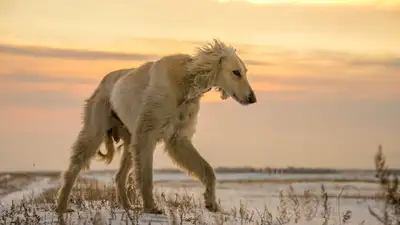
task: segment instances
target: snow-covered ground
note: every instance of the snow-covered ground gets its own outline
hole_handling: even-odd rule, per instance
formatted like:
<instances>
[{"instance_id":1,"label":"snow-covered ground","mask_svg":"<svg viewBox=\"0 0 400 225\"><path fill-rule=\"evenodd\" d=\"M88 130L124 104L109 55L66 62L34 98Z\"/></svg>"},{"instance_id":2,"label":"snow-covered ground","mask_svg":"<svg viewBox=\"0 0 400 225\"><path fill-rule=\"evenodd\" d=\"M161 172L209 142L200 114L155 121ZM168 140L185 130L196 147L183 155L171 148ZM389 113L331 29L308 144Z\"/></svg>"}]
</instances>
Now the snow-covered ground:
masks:
<instances>
[{"instance_id":1,"label":"snow-covered ground","mask_svg":"<svg viewBox=\"0 0 400 225\"><path fill-rule=\"evenodd\" d=\"M219 213L210 213L203 206L202 194L203 190L199 182L190 181L188 176L184 174L179 174L163 176L159 174L155 176L156 183L155 192L161 207L166 211L166 215L159 216L147 214L136 214L139 224L173 224L173 220L178 224L189 224L222 224L220 220L224 220L223 224L262 224L266 224L270 221L268 211L272 216L272 224L284 224L285 219L290 218L290 222L285 224L323 224L323 212L329 212L329 224L344 224L343 219L345 214L350 216L349 224L355 224L377 224L376 220L368 213L368 206L377 207L377 201L370 199L380 191L378 184L358 182L296 182L290 184L283 182L248 182L252 179L260 179L261 174L236 175L232 174L218 174L218 180L225 181L217 184L217 193L223 212ZM49 189L56 189L59 184L58 180L54 180L46 177L37 177L31 184L27 185L21 190L0 196L0 224L13 224L9 222L19 217L32 219L31 224L59 224L60 219L53 213L54 202L48 203L37 201L16 209L10 210L11 203L17 204L25 198L33 199ZM71 213L64 216L65 224L124 224L127 219L124 210L115 207L107 199L106 194L97 201L84 200L81 204L69 204L75 209L76 213ZM92 173L81 175L82 178L97 180L105 184L111 184L113 173ZM324 202L321 185L323 185L328 197L327 206ZM285 175L276 178L286 179ZM281 190L284 196L279 197ZM9 218L6 223L3 218ZM294 197L287 197L290 193ZM289 184L293 189L291 193ZM28 215L26 208L30 209ZM277 222L281 216L281 222ZM238 182L245 179L245 182ZM343 198L338 198L339 194Z\"/></svg>"},{"instance_id":2,"label":"snow-covered ground","mask_svg":"<svg viewBox=\"0 0 400 225\"><path fill-rule=\"evenodd\" d=\"M46 190L52 188L57 187L57 184L55 183L50 182L50 178L44 177L42 178L37 179L38 181L33 182L26 187L21 190L13 192L10 193L0 199L2 205L10 205L14 202L17 201L16 202L20 201L24 198L35 198L33 197L38 196L41 194Z\"/></svg>"},{"instance_id":3,"label":"snow-covered ground","mask_svg":"<svg viewBox=\"0 0 400 225\"><path fill-rule=\"evenodd\" d=\"M2 182L7 180L12 177L10 176L12 175L7 174L5 175L1 175L0 178L0 182Z\"/></svg>"},{"instance_id":4,"label":"snow-covered ground","mask_svg":"<svg viewBox=\"0 0 400 225\"><path fill-rule=\"evenodd\" d=\"M305 180L303 179L312 180L322 180L320 179L331 180L336 179L354 181L352 180L374 181L378 181L374 174L370 173L357 173L317 174L295 174L263 173L223 173L217 174L217 180L224 181L251 180ZM154 173L152 178L156 181L190 181L194 179L185 173L179 173L161 172L159 173ZM114 172L99 172L93 171L95 172L88 172L83 176L90 177L94 177L105 182L111 182Z\"/></svg>"}]
</instances>

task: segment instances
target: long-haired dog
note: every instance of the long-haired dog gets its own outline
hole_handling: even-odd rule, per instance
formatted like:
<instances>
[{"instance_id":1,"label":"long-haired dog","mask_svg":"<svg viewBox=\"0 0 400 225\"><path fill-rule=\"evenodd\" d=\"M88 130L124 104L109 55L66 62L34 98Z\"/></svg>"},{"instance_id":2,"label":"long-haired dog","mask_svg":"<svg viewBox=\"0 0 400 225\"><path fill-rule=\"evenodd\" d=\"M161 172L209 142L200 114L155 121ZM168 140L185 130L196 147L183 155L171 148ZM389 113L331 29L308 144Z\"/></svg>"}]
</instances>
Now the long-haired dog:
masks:
<instances>
[{"instance_id":1,"label":"long-haired dog","mask_svg":"<svg viewBox=\"0 0 400 225\"><path fill-rule=\"evenodd\" d=\"M154 62L147 62L134 69L128 69L111 72L102 81L90 98L86 102L84 109L83 126L73 146L68 169L63 174L63 184L59 191L57 212L66 212L68 199L75 181L80 171L88 167L91 160L96 154L102 142L106 142L107 154L99 154L109 163L112 159L115 151L112 140L122 139L124 144L120 167L116 175L117 189L120 203L125 208L131 208L125 189L126 178L130 168L134 167L135 182L140 191L143 203L143 212L156 213L163 213L153 199L153 153L157 143L163 142L167 153L179 167L200 180L205 187L204 197L206 209L215 212L219 208L216 202L215 189L216 178L213 168L199 153L192 143L192 138L195 132L197 117L200 107L200 99L205 91L215 88L221 92L221 98L231 97L242 105L248 105L256 102L256 97L247 79L247 69L244 63L236 53L234 48L214 39L214 43L209 43L199 47L193 55L177 54L165 56Z\"/></svg>"}]
</instances>

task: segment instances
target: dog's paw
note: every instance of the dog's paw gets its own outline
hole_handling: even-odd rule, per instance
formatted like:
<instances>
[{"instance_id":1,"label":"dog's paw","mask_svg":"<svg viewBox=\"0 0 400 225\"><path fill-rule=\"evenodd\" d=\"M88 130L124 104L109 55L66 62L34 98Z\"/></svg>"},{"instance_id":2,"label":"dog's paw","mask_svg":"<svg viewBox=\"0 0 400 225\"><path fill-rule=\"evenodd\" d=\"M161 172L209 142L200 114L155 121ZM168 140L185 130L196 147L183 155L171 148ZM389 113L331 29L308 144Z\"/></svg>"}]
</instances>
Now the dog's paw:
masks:
<instances>
[{"instance_id":1,"label":"dog's paw","mask_svg":"<svg viewBox=\"0 0 400 225\"><path fill-rule=\"evenodd\" d=\"M211 212L218 212L220 211L220 207L219 206L216 202L211 202L213 203L206 203L205 206L206 209Z\"/></svg>"},{"instance_id":2,"label":"dog's paw","mask_svg":"<svg viewBox=\"0 0 400 225\"><path fill-rule=\"evenodd\" d=\"M144 208L144 213L155 214L165 214L164 210L163 210L160 208L156 206L154 206L150 208Z\"/></svg>"},{"instance_id":3,"label":"dog's paw","mask_svg":"<svg viewBox=\"0 0 400 225\"><path fill-rule=\"evenodd\" d=\"M135 208L126 200L122 200L120 197L118 200L119 205L123 208L122 209L128 210L132 210Z\"/></svg>"},{"instance_id":4,"label":"dog's paw","mask_svg":"<svg viewBox=\"0 0 400 225\"><path fill-rule=\"evenodd\" d=\"M70 208L58 207L56 209L55 207L55 212L59 214L66 213L71 213L75 212L75 210Z\"/></svg>"}]
</instances>

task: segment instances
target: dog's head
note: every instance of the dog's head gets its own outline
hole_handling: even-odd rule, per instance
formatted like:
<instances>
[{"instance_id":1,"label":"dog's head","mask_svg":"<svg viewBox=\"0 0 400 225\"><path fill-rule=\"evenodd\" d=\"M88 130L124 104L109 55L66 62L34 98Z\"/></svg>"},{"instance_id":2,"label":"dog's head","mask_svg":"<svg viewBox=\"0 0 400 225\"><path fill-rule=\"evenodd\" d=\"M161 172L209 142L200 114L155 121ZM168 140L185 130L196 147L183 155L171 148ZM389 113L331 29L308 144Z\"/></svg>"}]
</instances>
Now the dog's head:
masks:
<instances>
[{"instance_id":1,"label":"dog's head","mask_svg":"<svg viewBox=\"0 0 400 225\"><path fill-rule=\"evenodd\" d=\"M231 97L238 102L243 105L247 105L255 103L257 100L254 92L251 86L248 81L247 76L247 69L244 63L234 51L231 54L220 57L219 70L215 78L214 85L221 94L221 98L224 99Z\"/></svg>"},{"instance_id":2,"label":"dog's head","mask_svg":"<svg viewBox=\"0 0 400 225\"><path fill-rule=\"evenodd\" d=\"M213 87L221 92L221 98L224 99L231 97L241 104L246 105L252 104L257 101L254 92L247 79L247 69L244 63L236 53L236 51L233 47L225 45L224 43L218 40L214 39L214 43L209 43L198 48L196 53L192 58L191 62L187 66L187 70L192 74L196 74L197 82L202 87L207 89Z\"/></svg>"}]
</instances>

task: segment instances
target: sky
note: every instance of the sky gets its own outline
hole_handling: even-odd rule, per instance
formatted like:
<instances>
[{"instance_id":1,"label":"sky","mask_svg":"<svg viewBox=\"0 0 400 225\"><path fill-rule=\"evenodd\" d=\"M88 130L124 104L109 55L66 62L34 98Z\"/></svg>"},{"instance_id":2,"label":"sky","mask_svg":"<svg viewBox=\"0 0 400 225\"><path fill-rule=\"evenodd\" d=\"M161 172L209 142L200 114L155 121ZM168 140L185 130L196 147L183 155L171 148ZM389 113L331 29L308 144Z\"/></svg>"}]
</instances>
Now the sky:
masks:
<instances>
[{"instance_id":1,"label":"sky","mask_svg":"<svg viewBox=\"0 0 400 225\"><path fill-rule=\"evenodd\" d=\"M67 167L70 148L80 129L83 101L90 95L104 75L116 69L136 67L148 60L156 60L162 56L175 53L192 53L196 47L217 38L235 47L248 68L248 78L256 93L258 102L245 108L231 99L221 101L216 92L207 93L202 100L197 131L193 142L199 151L213 166L298 167L371 168L378 145L382 145L390 167L400 168L400 0L394 0L223 0L127 0L113 1L44 0L40 1L4 0L0 2L0 170L61 170ZM155 154L154 168L175 167L159 146ZM93 159L92 169L117 168L119 161L117 156L109 167Z\"/></svg>"}]
</instances>

